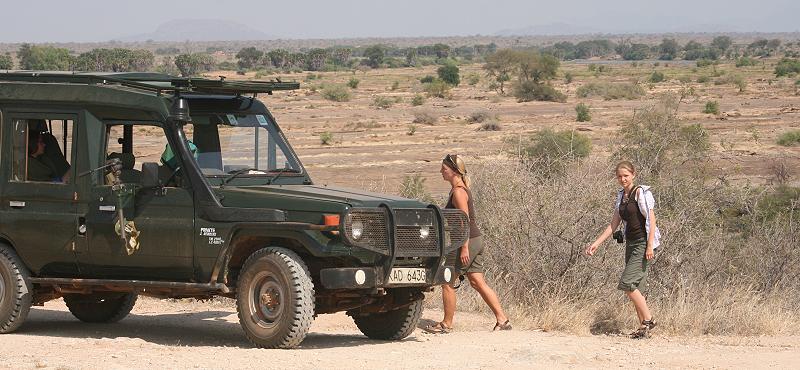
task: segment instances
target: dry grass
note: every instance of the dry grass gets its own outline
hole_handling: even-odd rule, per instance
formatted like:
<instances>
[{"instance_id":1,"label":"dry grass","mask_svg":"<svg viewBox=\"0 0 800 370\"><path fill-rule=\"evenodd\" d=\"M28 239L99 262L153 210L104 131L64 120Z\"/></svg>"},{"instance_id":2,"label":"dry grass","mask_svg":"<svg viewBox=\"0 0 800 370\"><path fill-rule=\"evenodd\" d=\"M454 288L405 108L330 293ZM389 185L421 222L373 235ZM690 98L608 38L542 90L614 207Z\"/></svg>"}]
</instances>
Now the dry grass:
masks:
<instances>
[{"instance_id":1,"label":"dry grass","mask_svg":"<svg viewBox=\"0 0 800 370\"><path fill-rule=\"evenodd\" d=\"M592 258L583 256L582 251L609 222L616 188L611 165L598 159L572 164L560 176L554 177L513 158L480 168L474 175L473 191L486 247L487 279L499 294L501 300L520 326L579 333L623 333L636 326L633 308L616 286L623 263L624 246L609 241ZM800 332L796 307L800 300L795 294L785 294L800 289L800 253L796 249L800 228L794 220L780 216L770 220L754 218L748 221L758 224L750 232L725 230L719 226L724 223L721 210L733 203L738 207L758 205L758 197L744 189L723 184L705 185L688 174L671 173L666 177L655 179L659 224L663 234L662 246L649 273L648 300L662 331L669 334L688 335L718 334L725 335L793 334ZM479 296L466 287L461 289L459 308L487 310Z\"/></svg>"}]
</instances>

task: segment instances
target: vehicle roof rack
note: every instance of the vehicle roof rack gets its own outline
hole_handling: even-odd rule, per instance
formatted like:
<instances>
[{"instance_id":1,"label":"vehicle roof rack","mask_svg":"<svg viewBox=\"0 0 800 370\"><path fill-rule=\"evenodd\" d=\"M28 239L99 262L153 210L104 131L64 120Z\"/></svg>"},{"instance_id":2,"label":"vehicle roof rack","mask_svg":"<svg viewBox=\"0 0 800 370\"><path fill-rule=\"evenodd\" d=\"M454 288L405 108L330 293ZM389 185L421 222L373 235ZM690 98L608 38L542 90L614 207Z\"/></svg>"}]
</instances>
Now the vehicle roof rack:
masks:
<instances>
[{"instance_id":1,"label":"vehicle roof rack","mask_svg":"<svg viewBox=\"0 0 800 370\"><path fill-rule=\"evenodd\" d=\"M271 81L227 81L222 76L218 79L179 77L157 73L115 72L117 73L91 72L5 71L0 71L0 81L51 83L67 83L93 85L118 85L153 92L159 95L166 93L171 94L179 94L185 92L190 92L206 94L220 94L224 95L233 94L252 94L265 93L270 94L274 91L299 89L299 82L283 82L278 79Z\"/></svg>"}]
</instances>

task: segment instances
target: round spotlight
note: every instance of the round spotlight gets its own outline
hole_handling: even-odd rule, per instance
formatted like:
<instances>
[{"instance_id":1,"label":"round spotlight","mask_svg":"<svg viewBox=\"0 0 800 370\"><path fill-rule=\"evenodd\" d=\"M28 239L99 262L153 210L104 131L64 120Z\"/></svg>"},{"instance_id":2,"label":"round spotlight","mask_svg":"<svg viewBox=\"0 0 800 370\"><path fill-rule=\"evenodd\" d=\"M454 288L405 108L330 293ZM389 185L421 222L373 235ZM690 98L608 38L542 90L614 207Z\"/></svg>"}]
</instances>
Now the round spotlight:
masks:
<instances>
[{"instance_id":1,"label":"round spotlight","mask_svg":"<svg viewBox=\"0 0 800 370\"><path fill-rule=\"evenodd\" d=\"M357 270L355 274L355 282L359 285L363 285L366 281L366 276L365 271L361 270Z\"/></svg>"},{"instance_id":2,"label":"round spotlight","mask_svg":"<svg viewBox=\"0 0 800 370\"><path fill-rule=\"evenodd\" d=\"M452 277L452 272L450 268L448 267L449 268L445 268L443 275L445 281L449 283L451 281Z\"/></svg>"}]
</instances>

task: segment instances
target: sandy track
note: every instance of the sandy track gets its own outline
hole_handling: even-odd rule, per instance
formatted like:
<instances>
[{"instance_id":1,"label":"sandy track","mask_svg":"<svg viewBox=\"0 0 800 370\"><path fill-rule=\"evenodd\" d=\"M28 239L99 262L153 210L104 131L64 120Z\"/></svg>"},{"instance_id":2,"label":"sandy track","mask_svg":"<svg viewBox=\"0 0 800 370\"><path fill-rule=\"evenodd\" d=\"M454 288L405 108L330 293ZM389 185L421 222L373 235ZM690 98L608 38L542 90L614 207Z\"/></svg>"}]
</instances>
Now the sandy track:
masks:
<instances>
[{"instance_id":1,"label":"sandy track","mask_svg":"<svg viewBox=\"0 0 800 370\"><path fill-rule=\"evenodd\" d=\"M492 333L487 331L491 318L482 315L459 313L460 330L448 335L431 335L418 330L403 342L372 341L362 336L349 318L342 314L319 316L312 327L312 331L298 350L255 350L245 339L238 324L234 308L219 302L173 302L144 299L138 303L131 316L115 325L82 324L70 315L61 301L50 302L43 307L34 308L28 321L18 333L0 336L0 368L57 368L61 369L94 368L368 368L476 368L603 367L634 366L640 368L664 367L719 368L797 368L800 364L800 337L770 337L744 338L726 337L668 338L657 336L645 342L614 336L581 336L520 330ZM438 318L441 313L430 311L425 314L423 323Z\"/></svg>"}]
</instances>

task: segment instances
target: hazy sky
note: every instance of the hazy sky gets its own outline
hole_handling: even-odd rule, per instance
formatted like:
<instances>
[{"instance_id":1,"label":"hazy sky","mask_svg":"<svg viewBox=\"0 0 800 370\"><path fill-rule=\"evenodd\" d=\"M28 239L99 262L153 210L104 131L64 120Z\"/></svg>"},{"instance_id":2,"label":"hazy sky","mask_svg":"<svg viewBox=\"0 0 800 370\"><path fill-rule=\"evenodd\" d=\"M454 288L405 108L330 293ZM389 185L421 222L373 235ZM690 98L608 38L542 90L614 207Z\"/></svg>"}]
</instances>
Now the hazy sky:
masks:
<instances>
[{"instance_id":1,"label":"hazy sky","mask_svg":"<svg viewBox=\"0 0 800 370\"><path fill-rule=\"evenodd\" d=\"M799 30L800 0L673 0L663 1L641 0L566 0L546 1L520 0L415 0L373 1L351 0L258 1L166 0L111 1L87 0L75 1L45 0L41 1L3 1L0 10L0 42L74 42L103 41L154 31L159 24L176 19L224 19L246 24L267 34L285 38L321 38L411 36L488 35L502 30L561 23L597 32L619 33L625 32L732 31L790 32Z\"/></svg>"}]
</instances>

